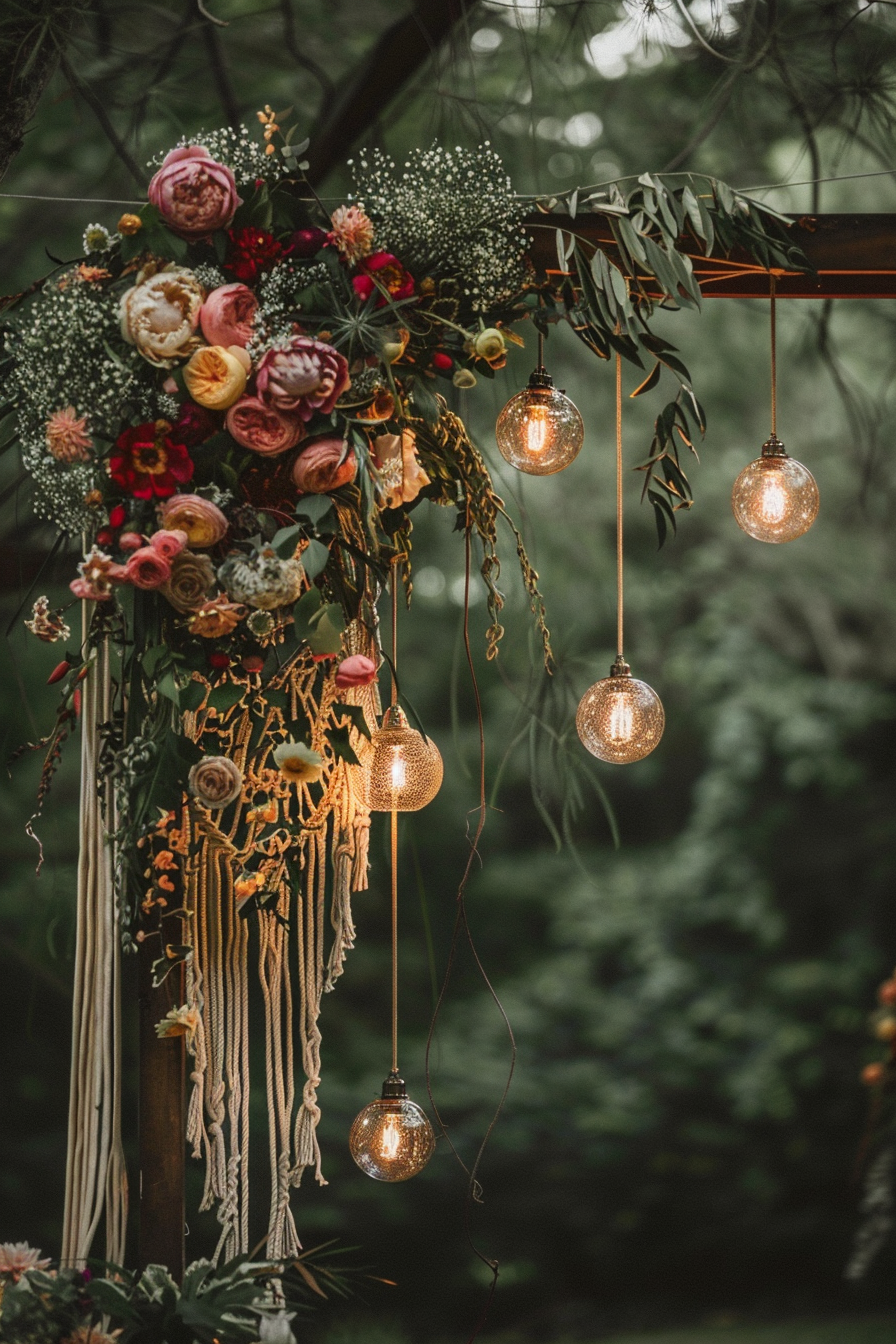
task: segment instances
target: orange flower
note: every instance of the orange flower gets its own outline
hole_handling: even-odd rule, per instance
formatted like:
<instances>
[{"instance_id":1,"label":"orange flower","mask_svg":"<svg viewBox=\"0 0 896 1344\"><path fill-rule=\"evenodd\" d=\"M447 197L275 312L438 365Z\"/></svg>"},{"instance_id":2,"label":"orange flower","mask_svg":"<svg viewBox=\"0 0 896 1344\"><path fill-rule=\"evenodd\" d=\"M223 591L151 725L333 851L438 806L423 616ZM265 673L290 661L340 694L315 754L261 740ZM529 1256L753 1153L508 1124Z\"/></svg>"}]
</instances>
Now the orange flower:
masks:
<instances>
[{"instance_id":1,"label":"orange flower","mask_svg":"<svg viewBox=\"0 0 896 1344\"><path fill-rule=\"evenodd\" d=\"M241 604L232 602L223 595L205 604L189 618L187 625L191 634L206 638L218 638L231 632L243 617L247 609Z\"/></svg>"},{"instance_id":2,"label":"orange flower","mask_svg":"<svg viewBox=\"0 0 896 1344\"><path fill-rule=\"evenodd\" d=\"M137 215L132 213L125 213L120 218L118 222L117 229L120 234L124 236L132 236L138 232L143 226L141 218Z\"/></svg>"},{"instance_id":3,"label":"orange flower","mask_svg":"<svg viewBox=\"0 0 896 1344\"><path fill-rule=\"evenodd\" d=\"M385 421L391 419L395 413L395 402L392 394L387 388L379 388L373 400L363 412L361 418L370 421Z\"/></svg>"},{"instance_id":4,"label":"orange flower","mask_svg":"<svg viewBox=\"0 0 896 1344\"><path fill-rule=\"evenodd\" d=\"M169 892L175 892L175 886L171 879L164 873L158 877L157 882L158 887L163 890Z\"/></svg>"},{"instance_id":5,"label":"orange flower","mask_svg":"<svg viewBox=\"0 0 896 1344\"><path fill-rule=\"evenodd\" d=\"M177 866L172 851L166 849L158 852L153 859L153 865L158 869L169 871Z\"/></svg>"}]
</instances>

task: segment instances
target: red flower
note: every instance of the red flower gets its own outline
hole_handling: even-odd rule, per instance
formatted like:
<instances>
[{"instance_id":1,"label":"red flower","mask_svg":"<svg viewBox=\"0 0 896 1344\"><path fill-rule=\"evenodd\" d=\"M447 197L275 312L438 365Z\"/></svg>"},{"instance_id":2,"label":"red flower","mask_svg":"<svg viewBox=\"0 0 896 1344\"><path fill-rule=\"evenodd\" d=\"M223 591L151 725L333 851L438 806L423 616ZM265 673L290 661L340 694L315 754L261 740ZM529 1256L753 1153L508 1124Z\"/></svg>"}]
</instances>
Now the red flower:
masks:
<instances>
[{"instance_id":1,"label":"red flower","mask_svg":"<svg viewBox=\"0 0 896 1344\"><path fill-rule=\"evenodd\" d=\"M116 505L110 510L109 519L109 527L116 531L122 527L126 520L126 511L123 505Z\"/></svg>"},{"instance_id":2,"label":"red flower","mask_svg":"<svg viewBox=\"0 0 896 1344\"><path fill-rule=\"evenodd\" d=\"M182 404L174 429L174 437L188 448L196 446L212 436L220 427L220 417L216 418L210 411L189 399Z\"/></svg>"},{"instance_id":3,"label":"red flower","mask_svg":"<svg viewBox=\"0 0 896 1344\"><path fill-rule=\"evenodd\" d=\"M381 307L388 301L382 290L386 291L392 300L399 300L411 297L415 291L415 280L394 255L387 252L378 252L363 260L359 267L361 274L355 276L352 281L353 288L360 299L365 302L376 290L379 294L375 307Z\"/></svg>"},{"instance_id":4,"label":"red flower","mask_svg":"<svg viewBox=\"0 0 896 1344\"><path fill-rule=\"evenodd\" d=\"M269 232L253 227L246 227L238 230L228 229L230 246L224 267L241 282L251 284L260 273L270 270L282 257L284 253L283 247Z\"/></svg>"},{"instance_id":5,"label":"red flower","mask_svg":"<svg viewBox=\"0 0 896 1344\"><path fill-rule=\"evenodd\" d=\"M450 355L440 351L435 351L432 357L432 363L435 368L445 371L450 370L453 366L454 362Z\"/></svg>"},{"instance_id":6,"label":"red flower","mask_svg":"<svg viewBox=\"0 0 896 1344\"><path fill-rule=\"evenodd\" d=\"M184 444L173 439L170 421L158 420L126 430L119 436L109 462L109 472L111 480L127 493L138 499L167 498L174 494L179 486L190 480L193 474L193 463Z\"/></svg>"}]
</instances>

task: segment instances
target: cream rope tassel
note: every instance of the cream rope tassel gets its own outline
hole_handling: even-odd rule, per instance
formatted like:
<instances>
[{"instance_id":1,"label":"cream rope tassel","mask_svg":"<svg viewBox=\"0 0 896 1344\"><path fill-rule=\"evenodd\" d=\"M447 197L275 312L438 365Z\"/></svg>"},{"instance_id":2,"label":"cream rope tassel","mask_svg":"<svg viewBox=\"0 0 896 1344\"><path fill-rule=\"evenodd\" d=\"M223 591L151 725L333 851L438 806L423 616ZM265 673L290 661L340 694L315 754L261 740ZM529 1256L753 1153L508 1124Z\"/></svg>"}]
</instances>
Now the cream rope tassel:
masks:
<instances>
[{"instance_id":1,"label":"cream rope tassel","mask_svg":"<svg viewBox=\"0 0 896 1344\"><path fill-rule=\"evenodd\" d=\"M64 1265L82 1267L88 1255L102 1214L106 1214L106 1257L120 1261L123 1257L127 1206L127 1188L120 1129L121 1048L119 919L113 880L114 863L103 819L103 802L113 826L111 786L104 784L102 800L98 787L99 724L111 718L111 681L108 641L104 641L82 682L80 840L78 879L71 1078L65 1203L61 1260ZM82 609L85 638L88 619L86 605Z\"/></svg>"}]
</instances>

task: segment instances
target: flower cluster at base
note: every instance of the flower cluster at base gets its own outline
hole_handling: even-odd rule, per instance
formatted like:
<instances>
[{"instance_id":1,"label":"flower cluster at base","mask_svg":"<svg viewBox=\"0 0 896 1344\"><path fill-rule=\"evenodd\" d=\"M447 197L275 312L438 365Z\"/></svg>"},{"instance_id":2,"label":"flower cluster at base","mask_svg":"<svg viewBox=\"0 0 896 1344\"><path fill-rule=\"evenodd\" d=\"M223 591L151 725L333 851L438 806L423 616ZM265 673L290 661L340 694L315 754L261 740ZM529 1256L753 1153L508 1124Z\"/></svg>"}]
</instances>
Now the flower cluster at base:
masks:
<instances>
[{"instance_id":1,"label":"flower cluster at base","mask_svg":"<svg viewBox=\"0 0 896 1344\"><path fill-rule=\"evenodd\" d=\"M179 1286L163 1266L151 1265L138 1276L116 1265L102 1265L103 1278L90 1270L50 1269L51 1261L25 1243L0 1243L0 1339L15 1344L137 1344L148 1339L194 1339L200 1344L296 1344L292 1326L297 1306L313 1300L305 1279L283 1264L253 1263L244 1255L217 1269L206 1259L189 1265ZM309 1269L304 1275L314 1281Z\"/></svg>"}]
</instances>

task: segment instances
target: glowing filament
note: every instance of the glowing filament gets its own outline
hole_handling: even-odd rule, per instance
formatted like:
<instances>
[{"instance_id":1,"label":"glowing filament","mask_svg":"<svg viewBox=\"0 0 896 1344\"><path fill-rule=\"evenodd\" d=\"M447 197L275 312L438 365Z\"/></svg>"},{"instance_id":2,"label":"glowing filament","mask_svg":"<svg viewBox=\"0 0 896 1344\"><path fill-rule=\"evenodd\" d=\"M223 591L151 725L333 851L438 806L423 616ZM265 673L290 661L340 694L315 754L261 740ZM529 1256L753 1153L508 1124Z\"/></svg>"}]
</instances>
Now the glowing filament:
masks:
<instances>
[{"instance_id":1,"label":"glowing filament","mask_svg":"<svg viewBox=\"0 0 896 1344\"><path fill-rule=\"evenodd\" d=\"M381 1155L386 1160L393 1160L398 1156L401 1145L401 1132L395 1117L390 1117L384 1127L381 1135L380 1146Z\"/></svg>"},{"instance_id":2,"label":"glowing filament","mask_svg":"<svg viewBox=\"0 0 896 1344\"><path fill-rule=\"evenodd\" d=\"M788 499L783 479L780 472L768 470L765 474L759 503L759 511L765 521L771 524L780 523L784 518L788 509Z\"/></svg>"},{"instance_id":3,"label":"glowing filament","mask_svg":"<svg viewBox=\"0 0 896 1344\"><path fill-rule=\"evenodd\" d=\"M394 790L399 790L405 787L407 780L406 762L400 745L393 748L393 755L391 765L391 785Z\"/></svg>"},{"instance_id":4,"label":"glowing filament","mask_svg":"<svg viewBox=\"0 0 896 1344\"><path fill-rule=\"evenodd\" d=\"M549 440L550 432L550 425L547 405L536 403L529 406L525 426L526 448L527 452L537 456L544 452Z\"/></svg>"},{"instance_id":5,"label":"glowing filament","mask_svg":"<svg viewBox=\"0 0 896 1344\"><path fill-rule=\"evenodd\" d=\"M634 707L630 696L624 692L614 694L614 701L610 712L608 729L610 738L617 743L629 742L633 734L634 718Z\"/></svg>"}]
</instances>

